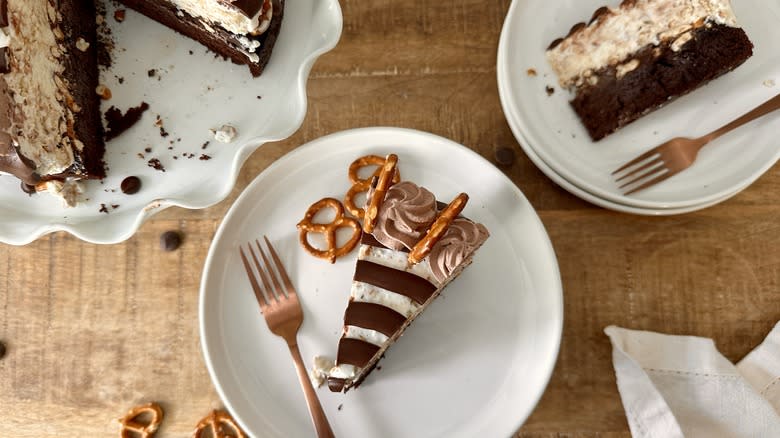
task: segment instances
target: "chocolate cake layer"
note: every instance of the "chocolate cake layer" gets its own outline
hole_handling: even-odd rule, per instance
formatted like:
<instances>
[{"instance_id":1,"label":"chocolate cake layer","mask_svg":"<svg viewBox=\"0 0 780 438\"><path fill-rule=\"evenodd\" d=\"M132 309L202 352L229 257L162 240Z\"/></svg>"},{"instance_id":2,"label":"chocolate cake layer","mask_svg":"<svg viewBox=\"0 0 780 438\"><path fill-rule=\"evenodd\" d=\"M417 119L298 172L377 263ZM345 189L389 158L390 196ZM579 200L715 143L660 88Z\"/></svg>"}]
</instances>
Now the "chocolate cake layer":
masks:
<instances>
[{"instance_id":1,"label":"chocolate cake layer","mask_svg":"<svg viewBox=\"0 0 780 438\"><path fill-rule=\"evenodd\" d=\"M84 146L80 154L76 154L73 167L62 174L53 176L59 178L66 177L73 174L89 178L103 178L105 174L105 166L103 160L105 149L103 138L103 126L101 121L100 98L96 91L99 81L99 73L97 53L97 27L95 17L96 13L94 0L60 0L59 11L62 17L62 28L65 35L64 42L68 55L64 59L64 78L69 85L72 97L81 109L76 117L74 129ZM83 51L79 46L79 39L83 39L89 46Z\"/></svg>"},{"instance_id":2,"label":"chocolate cake layer","mask_svg":"<svg viewBox=\"0 0 780 438\"><path fill-rule=\"evenodd\" d=\"M281 28L284 8L284 0L273 0L273 16L267 30L258 36L250 34L238 35L219 27L206 24L201 20L179 9L171 2L164 0L119 0L125 5L199 42L218 54L230 59L237 64L247 65L253 76L257 77L262 73L271 56L272 51ZM257 45L256 51L251 52L246 48L253 45Z\"/></svg>"},{"instance_id":3,"label":"chocolate cake layer","mask_svg":"<svg viewBox=\"0 0 780 438\"><path fill-rule=\"evenodd\" d=\"M598 140L644 115L663 106L674 98L684 95L739 66L751 56L753 46L743 29L716 24L701 27L692 31L691 39L676 50L671 40L658 47L648 46L619 66L609 66L593 73L591 83L586 83L577 89L576 97L570 102L594 141ZM621 68L631 68L629 72L622 73Z\"/></svg>"},{"instance_id":4,"label":"chocolate cake layer","mask_svg":"<svg viewBox=\"0 0 780 438\"><path fill-rule=\"evenodd\" d=\"M54 9L47 0L0 0L3 20L0 26L7 37L7 47L2 48L3 71L0 77L0 170L12 173L30 185L42 180L74 178L101 178L105 176L103 160L104 147L100 117L100 100L95 91L98 84L96 11L93 0L61 0Z\"/></svg>"}]
</instances>

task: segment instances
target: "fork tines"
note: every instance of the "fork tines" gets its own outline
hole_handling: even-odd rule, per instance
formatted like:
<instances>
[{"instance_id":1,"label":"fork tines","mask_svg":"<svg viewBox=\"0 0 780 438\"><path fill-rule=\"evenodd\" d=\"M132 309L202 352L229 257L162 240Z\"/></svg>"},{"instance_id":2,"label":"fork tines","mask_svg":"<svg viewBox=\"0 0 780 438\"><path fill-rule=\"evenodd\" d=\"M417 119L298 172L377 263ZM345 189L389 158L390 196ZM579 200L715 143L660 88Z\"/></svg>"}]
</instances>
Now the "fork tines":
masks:
<instances>
[{"instance_id":1,"label":"fork tines","mask_svg":"<svg viewBox=\"0 0 780 438\"><path fill-rule=\"evenodd\" d=\"M656 184L676 174L668 168L662 153L656 149L652 149L624 165L612 173L616 182L620 184L619 189L628 195Z\"/></svg>"},{"instance_id":2,"label":"fork tines","mask_svg":"<svg viewBox=\"0 0 780 438\"><path fill-rule=\"evenodd\" d=\"M239 247L241 258L256 297L261 308L287 298L287 295L294 295L295 291L276 252L267 237L263 236L267 246L267 250L273 260L273 265L257 239L254 242L254 248L252 242L247 243L246 247L250 255L254 265L254 269L247 256L243 247ZM262 286L258 282L255 272L259 275ZM257 257L256 251L260 253L260 258ZM285 287L279 282L280 277Z\"/></svg>"}]
</instances>

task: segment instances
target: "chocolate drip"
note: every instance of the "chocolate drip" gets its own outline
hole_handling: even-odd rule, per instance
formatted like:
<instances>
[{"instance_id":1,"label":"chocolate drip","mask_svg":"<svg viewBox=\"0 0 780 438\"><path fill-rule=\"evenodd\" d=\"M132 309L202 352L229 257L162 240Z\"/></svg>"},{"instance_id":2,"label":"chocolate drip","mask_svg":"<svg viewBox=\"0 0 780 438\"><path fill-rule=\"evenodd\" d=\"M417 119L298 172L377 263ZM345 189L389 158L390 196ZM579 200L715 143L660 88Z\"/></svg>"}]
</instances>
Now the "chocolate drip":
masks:
<instances>
[{"instance_id":1,"label":"chocolate drip","mask_svg":"<svg viewBox=\"0 0 780 438\"><path fill-rule=\"evenodd\" d=\"M0 74L10 73L10 65L8 57L8 47L0 47Z\"/></svg>"},{"instance_id":2,"label":"chocolate drip","mask_svg":"<svg viewBox=\"0 0 780 438\"><path fill-rule=\"evenodd\" d=\"M345 338L341 338L339 344L337 356L337 364L348 364L363 368L380 348L373 344L357 339Z\"/></svg>"},{"instance_id":3,"label":"chocolate drip","mask_svg":"<svg viewBox=\"0 0 780 438\"><path fill-rule=\"evenodd\" d=\"M389 308L379 304L350 301L345 312L344 320L344 324L373 330L380 332L389 337L393 335L402 325L405 321L406 317L395 311Z\"/></svg>"},{"instance_id":4,"label":"chocolate drip","mask_svg":"<svg viewBox=\"0 0 780 438\"><path fill-rule=\"evenodd\" d=\"M407 296L419 304L424 304L436 290L436 286L425 279L411 273L363 260L358 260L354 276L354 280L372 285Z\"/></svg>"},{"instance_id":5,"label":"chocolate drip","mask_svg":"<svg viewBox=\"0 0 780 438\"><path fill-rule=\"evenodd\" d=\"M0 27L5 27L9 26L7 0L0 0Z\"/></svg>"}]
</instances>

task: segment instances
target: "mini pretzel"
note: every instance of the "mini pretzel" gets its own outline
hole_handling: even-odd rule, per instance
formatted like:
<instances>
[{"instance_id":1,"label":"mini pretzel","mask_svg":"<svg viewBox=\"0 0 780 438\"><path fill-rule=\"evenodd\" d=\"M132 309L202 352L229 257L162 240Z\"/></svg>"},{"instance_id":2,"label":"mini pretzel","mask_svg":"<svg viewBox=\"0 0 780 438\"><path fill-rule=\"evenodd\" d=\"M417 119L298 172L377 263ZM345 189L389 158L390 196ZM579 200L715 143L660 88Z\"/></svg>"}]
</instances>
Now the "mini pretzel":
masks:
<instances>
[{"instance_id":1,"label":"mini pretzel","mask_svg":"<svg viewBox=\"0 0 780 438\"><path fill-rule=\"evenodd\" d=\"M381 169L376 186L373 192L373 196L367 202L364 218L363 229L366 233L371 233L376 223L379 209L385 197L387 190L391 185L394 174L395 176L398 157L394 154L387 155L387 157Z\"/></svg>"},{"instance_id":2,"label":"mini pretzel","mask_svg":"<svg viewBox=\"0 0 780 438\"><path fill-rule=\"evenodd\" d=\"M311 205L305 214L304 218L296 225L299 230L299 240L304 249L315 257L327 259L333 264L337 258L349 253L355 247L361 237L360 223L355 219L344 216L344 208L339 200L332 198L324 198ZM325 224L312 222L313 218L318 212L325 208L331 208L335 210L335 217L332 222ZM323 250L315 248L309 243L307 237L308 233L322 233L326 236L327 249ZM340 228L352 228L352 235L348 242L341 247L337 246L336 232Z\"/></svg>"},{"instance_id":3,"label":"mini pretzel","mask_svg":"<svg viewBox=\"0 0 780 438\"><path fill-rule=\"evenodd\" d=\"M446 232L452 222L462 211L469 199L467 194L461 193L443 210L440 213L424 237L417 243L409 254L408 261L411 265L418 263L429 254L435 245Z\"/></svg>"},{"instance_id":4,"label":"mini pretzel","mask_svg":"<svg viewBox=\"0 0 780 438\"><path fill-rule=\"evenodd\" d=\"M205 436L209 436L215 438L245 438L246 436L231 416L226 411L220 411L214 410L209 414L199 421L192 436L194 438L201 438ZM210 435L204 435L206 430L210 430Z\"/></svg>"},{"instance_id":5,"label":"mini pretzel","mask_svg":"<svg viewBox=\"0 0 780 438\"><path fill-rule=\"evenodd\" d=\"M352 184L345 197L344 202L344 206L348 212L359 219L363 219L364 215L364 209L357 206L354 199L359 194L367 191L370 186L370 182L373 177L378 177L386 160L385 158L375 155L370 155L359 158L352 162L349 168L349 178ZM361 179L358 175L360 169L369 166L379 166L372 175L365 179ZM396 172L392 180L393 185L400 182L400 172Z\"/></svg>"},{"instance_id":6,"label":"mini pretzel","mask_svg":"<svg viewBox=\"0 0 780 438\"><path fill-rule=\"evenodd\" d=\"M148 403L148 404L137 406L131 409L123 418L119 419L122 428L120 434L120 438L134 438L139 436L142 438L149 438L153 437L159 426L163 418L163 412L160 406L155 403ZM142 424L136 419L144 413L151 413L152 417L148 425Z\"/></svg>"}]
</instances>

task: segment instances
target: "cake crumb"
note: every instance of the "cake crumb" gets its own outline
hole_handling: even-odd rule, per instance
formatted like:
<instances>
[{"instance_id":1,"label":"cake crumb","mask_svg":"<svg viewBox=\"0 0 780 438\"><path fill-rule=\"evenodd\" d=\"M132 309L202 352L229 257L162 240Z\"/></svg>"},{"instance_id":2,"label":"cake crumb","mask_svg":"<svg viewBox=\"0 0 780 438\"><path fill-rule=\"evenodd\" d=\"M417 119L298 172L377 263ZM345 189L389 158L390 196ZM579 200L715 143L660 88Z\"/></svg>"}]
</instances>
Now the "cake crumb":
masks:
<instances>
[{"instance_id":1,"label":"cake crumb","mask_svg":"<svg viewBox=\"0 0 780 438\"><path fill-rule=\"evenodd\" d=\"M114 19L118 22L120 23L124 21L126 16L126 10L122 9L119 9L114 12Z\"/></svg>"},{"instance_id":2,"label":"cake crumb","mask_svg":"<svg viewBox=\"0 0 780 438\"><path fill-rule=\"evenodd\" d=\"M230 125L223 125L217 130L211 130L212 133L217 141L224 143L228 143L232 142L234 138L238 135L236 128Z\"/></svg>"},{"instance_id":3,"label":"cake crumb","mask_svg":"<svg viewBox=\"0 0 780 438\"><path fill-rule=\"evenodd\" d=\"M110 89L106 86L103 84L99 84L96 88L96 93L100 96L102 100L108 100L112 98L112 93Z\"/></svg>"},{"instance_id":4,"label":"cake crumb","mask_svg":"<svg viewBox=\"0 0 780 438\"><path fill-rule=\"evenodd\" d=\"M106 205L102 203L101 202L99 212L102 213L108 214L109 212Z\"/></svg>"},{"instance_id":5,"label":"cake crumb","mask_svg":"<svg viewBox=\"0 0 780 438\"><path fill-rule=\"evenodd\" d=\"M152 152L152 148L151 147L147 147L143 150L147 153L151 153Z\"/></svg>"},{"instance_id":6,"label":"cake crumb","mask_svg":"<svg viewBox=\"0 0 780 438\"><path fill-rule=\"evenodd\" d=\"M537 75L537 71L533 68L529 68L527 71L527 75L530 77L536 77Z\"/></svg>"},{"instance_id":7,"label":"cake crumb","mask_svg":"<svg viewBox=\"0 0 780 438\"><path fill-rule=\"evenodd\" d=\"M90 47L90 43L85 40L81 37L79 37L76 42L75 45L77 49L83 52L84 52Z\"/></svg>"},{"instance_id":8,"label":"cake crumb","mask_svg":"<svg viewBox=\"0 0 780 438\"><path fill-rule=\"evenodd\" d=\"M147 73L148 77L155 77L157 73L156 69L149 69Z\"/></svg>"},{"instance_id":9,"label":"cake crumb","mask_svg":"<svg viewBox=\"0 0 780 438\"><path fill-rule=\"evenodd\" d=\"M201 154L201 157L200 155L199 160L204 161L210 160L212 157L206 154Z\"/></svg>"},{"instance_id":10,"label":"cake crumb","mask_svg":"<svg viewBox=\"0 0 780 438\"><path fill-rule=\"evenodd\" d=\"M763 85L769 88L775 87L776 83L773 79L767 79L767 80L763 82Z\"/></svg>"},{"instance_id":11,"label":"cake crumb","mask_svg":"<svg viewBox=\"0 0 780 438\"><path fill-rule=\"evenodd\" d=\"M204 150L209 146L210 142L211 141L207 141L202 144L201 149Z\"/></svg>"},{"instance_id":12,"label":"cake crumb","mask_svg":"<svg viewBox=\"0 0 780 438\"><path fill-rule=\"evenodd\" d=\"M105 139L108 141L118 136L127 130L139 121L145 111L149 109L149 106L146 102L142 102L139 106L130 108L123 114L120 110L113 106L108 109L104 116L107 122L107 128L105 132Z\"/></svg>"},{"instance_id":13,"label":"cake crumb","mask_svg":"<svg viewBox=\"0 0 780 438\"><path fill-rule=\"evenodd\" d=\"M338 411L341 411L343 407L343 404L339 404L337 408Z\"/></svg>"},{"instance_id":14,"label":"cake crumb","mask_svg":"<svg viewBox=\"0 0 780 438\"><path fill-rule=\"evenodd\" d=\"M554 94L555 90L554 88L550 86L546 86L545 89L546 92L548 96L552 96Z\"/></svg>"},{"instance_id":15,"label":"cake crumb","mask_svg":"<svg viewBox=\"0 0 780 438\"><path fill-rule=\"evenodd\" d=\"M165 172L165 169L159 159L155 158L148 160L148 166L153 168L158 171Z\"/></svg>"}]
</instances>

